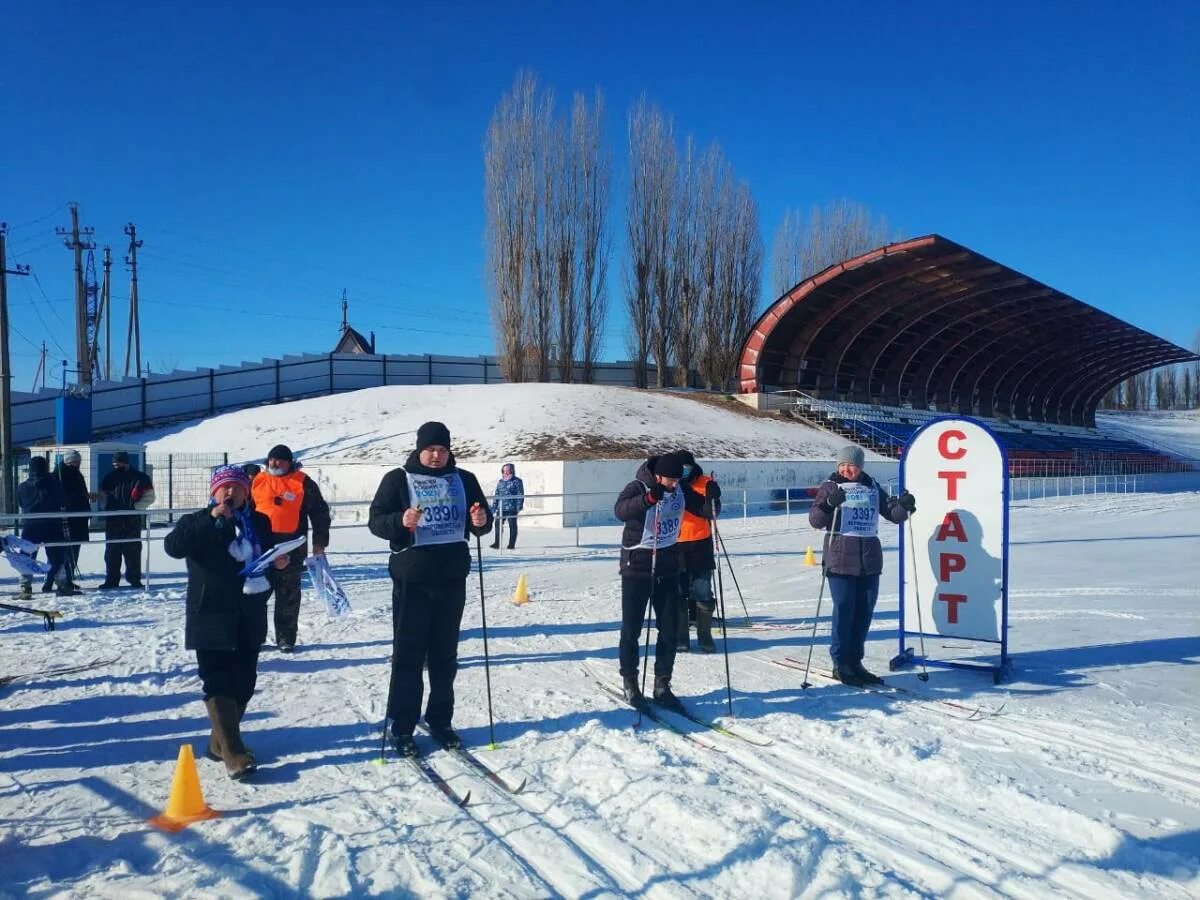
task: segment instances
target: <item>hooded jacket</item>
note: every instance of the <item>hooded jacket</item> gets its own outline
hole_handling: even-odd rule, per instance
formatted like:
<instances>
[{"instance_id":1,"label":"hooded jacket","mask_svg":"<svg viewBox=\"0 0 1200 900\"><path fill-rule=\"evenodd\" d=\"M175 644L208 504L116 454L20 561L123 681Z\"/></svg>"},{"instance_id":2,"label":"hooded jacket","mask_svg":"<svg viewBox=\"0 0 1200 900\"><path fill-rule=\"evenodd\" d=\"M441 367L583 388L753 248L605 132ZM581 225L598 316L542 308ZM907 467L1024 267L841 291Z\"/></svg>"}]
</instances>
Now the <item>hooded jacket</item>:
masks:
<instances>
[{"instance_id":1,"label":"hooded jacket","mask_svg":"<svg viewBox=\"0 0 1200 900\"><path fill-rule=\"evenodd\" d=\"M469 535L482 536L491 533L493 519L488 502L475 476L467 470L457 468L454 456L450 453L446 466L440 469L431 469L421 465L419 452L413 451L403 466L387 473L381 482L369 510L369 529L372 534L389 541L392 554L389 564L389 571L393 579L417 582L441 582L467 578L470 572L471 552L467 540ZM412 506L406 472L420 475L445 476L457 473L462 480L468 514L464 519L464 540L450 543L413 546L414 535L403 523L403 513ZM471 524L469 516L470 508L477 503L487 512L487 522L478 528Z\"/></svg>"},{"instance_id":2,"label":"hooded jacket","mask_svg":"<svg viewBox=\"0 0 1200 900\"><path fill-rule=\"evenodd\" d=\"M513 477L509 479L499 478L494 493L496 498L493 507L493 515L507 519L515 517L523 510L524 500L524 489L523 480L516 475L515 466L511 463L505 463L513 468Z\"/></svg>"},{"instance_id":3,"label":"hooded jacket","mask_svg":"<svg viewBox=\"0 0 1200 900\"><path fill-rule=\"evenodd\" d=\"M721 511L721 493L719 485L704 471L690 451L676 451L692 469L679 483L685 491L685 511L679 539L681 547L681 565L688 573L701 574L715 570L716 562L713 544L711 519Z\"/></svg>"},{"instance_id":4,"label":"hooded jacket","mask_svg":"<svg viewBox=\"0 0 1200 900\"><path fill-rule=\"evenodd\" d=\"M861 537L839 534L832 531L825 536L823 563L827 574L858 576L880 575L883 567L882 548L878 537ZM879 492L879 510L881 515L895 524L902 524L908 517L908 513L899 503L897 498L890 497L885 489L863 471L854 482L835 472L820 486L809 513L810 524L815 528L828 529L837 524L834 517L841 518L840 508L831 507L827 502L830 495L838 486L855 482L866 487L873 487Z\"/></svg>"}]
</instances>

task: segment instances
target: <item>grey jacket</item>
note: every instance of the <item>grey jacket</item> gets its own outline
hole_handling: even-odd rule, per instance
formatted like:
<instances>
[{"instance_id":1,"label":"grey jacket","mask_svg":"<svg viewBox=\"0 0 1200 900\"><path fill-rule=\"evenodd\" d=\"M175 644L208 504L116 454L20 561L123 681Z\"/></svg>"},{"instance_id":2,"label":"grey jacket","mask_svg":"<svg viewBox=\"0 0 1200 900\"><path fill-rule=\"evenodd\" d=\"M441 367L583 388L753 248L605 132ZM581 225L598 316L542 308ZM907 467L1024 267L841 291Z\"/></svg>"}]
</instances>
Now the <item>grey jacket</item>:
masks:
<instances>
[{"instance_id":1,"label":"grey jacket","mask_svg":"<svg viewBox=\"0 0 1200 900\"><path fill-rule=\"evenodd\" d=\"M881 543L877 537L863 538L830 533L826 535L823 562L827 574L862 576L878 575L882 572L883 564ZM840 517L840 512L828 504L828 498L837 486L851 482L835 471L820 487L809 513L810 525L823 531L836 523L835 517ZM881 516L896 524L902 524L908 517L907 511L866 473L860 473L856 483L869 487L873 486L879 491L879 508Z\"/></svg>"}]
</instances>

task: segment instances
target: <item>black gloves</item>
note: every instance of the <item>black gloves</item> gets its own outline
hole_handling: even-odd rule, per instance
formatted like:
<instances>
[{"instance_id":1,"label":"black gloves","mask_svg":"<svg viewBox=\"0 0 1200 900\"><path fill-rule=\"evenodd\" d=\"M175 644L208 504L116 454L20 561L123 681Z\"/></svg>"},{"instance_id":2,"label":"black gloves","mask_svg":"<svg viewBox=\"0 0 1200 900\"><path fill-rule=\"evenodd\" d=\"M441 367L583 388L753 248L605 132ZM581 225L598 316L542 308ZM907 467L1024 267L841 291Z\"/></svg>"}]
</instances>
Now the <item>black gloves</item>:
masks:
<instances>
[{"instance_id":1,"label":"black gloves","mask_svg":"<svg viewBox=\"0 0 1200 900\"><path fill-rule=\"evenodd\" d=\"M915 497L906 490L897 497L897 503L911 515L915 513L916 505Z\"/></svg>"},{"instance_id":2,"label":"black gloves","mask_svg":"<svg viewBox=\"0 0 1200 900\"><path fill-rule=\"evenodd\" d=\"M656 480L650 486L647 491L646 498L648 503L652 505L656 504L663 498L665 491L664 486Z\"/></svg>"},{"instance_id":3,"label":"black gloves","mask_svg":"<svg viewBox=\"0 0 1200 900\"><path fill-rule=\"evenodd\" d=\"M835 485L828 493L823 503L827 508L831 512L846 501L846 495L844 491L839 485Z\"/></svg>"},{"instance_id":4,"label":"black gloves","mask_svg":"<svg viewBox=\"0 0 1200 900\"><path fill-rule=\"evenodd\" d=\"M714 481L709 481L705 486L705 498L708 500L713 500L721 498L721 491L719 485Z\"/></svg>"}]
</instances>

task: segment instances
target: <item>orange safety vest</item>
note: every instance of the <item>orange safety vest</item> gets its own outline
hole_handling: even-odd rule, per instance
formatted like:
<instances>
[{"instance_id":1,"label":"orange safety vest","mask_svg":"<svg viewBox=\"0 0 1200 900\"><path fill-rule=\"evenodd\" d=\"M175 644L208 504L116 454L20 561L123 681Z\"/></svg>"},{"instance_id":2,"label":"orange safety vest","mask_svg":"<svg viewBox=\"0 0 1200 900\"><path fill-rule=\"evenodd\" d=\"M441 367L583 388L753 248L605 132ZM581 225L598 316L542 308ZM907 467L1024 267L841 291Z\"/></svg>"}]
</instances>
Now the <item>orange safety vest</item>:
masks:
<instances>
[{"instance_id":1,"label":"orange safety vest","mask_svg":"<svg viewBox=\"0 0 1200 900\"><path fill-rule=\"evenodd\" d=\"M251 491L255 509L270 519L272 534L294 534L299 531L301 507L304 497L304 485L305 475L301 472L293 469L283 476L275 476L263 471L255 477Z\"/></svg>"},{"instance_id":2,"label":"orange safety vest","mask_svg":"<svg viewBox=\"0 0 1200 900\"><path fill-rule=\"evenodd\" d=\"M709 539L711 535L711 526L709 520L685 510L678 539L679 542L689 542ZM701 475L696 478L690 488L703 497L706 485L714 479L707 475Z\"/></svg>"}]
</instances>

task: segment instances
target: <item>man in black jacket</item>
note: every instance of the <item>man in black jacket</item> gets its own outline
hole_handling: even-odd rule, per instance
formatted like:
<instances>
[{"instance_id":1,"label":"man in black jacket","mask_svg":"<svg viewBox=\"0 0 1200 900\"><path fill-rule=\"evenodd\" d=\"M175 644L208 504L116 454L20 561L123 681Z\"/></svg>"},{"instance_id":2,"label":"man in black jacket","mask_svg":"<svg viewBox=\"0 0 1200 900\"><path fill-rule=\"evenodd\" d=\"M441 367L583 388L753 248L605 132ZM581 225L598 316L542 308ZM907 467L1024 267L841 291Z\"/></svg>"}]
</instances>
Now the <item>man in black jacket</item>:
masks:
<instances>
[{"instance_id":1,"label":"man in black jacket","mask_svg":"<svg viewBox=\"0 0 1200 900\"><path fill-rule=\"evenodd\" d=\"M88 490L86 482L80 470L81 456L77 450L69 450L63 455L61 463L56 469L55 474L62 487L64 495L64 508L67 512L80 513L90 513L92 496ZM89 517L82 515L68 517L66 529L69 540L73 542L67 550L72 589L77 589L73 579L78 570L78 561L82 543L89 542Z\"/></svg>"},{"instance_id":2,"label":"man in black jacket","mask_svg":"<svg viewBox=\"0 0 1200 900\"><path fill-rule=\"evenodd\" d=\"M132 588L142 588L141 555L142 551L141 532L143 517L139 515L105 517L106 546L105 550L106 578L100 589L116 588L120 586L122 559L125 565L125 578ZM113 455L113 468L102 480L99 491L105 512L141 509L148 507L154 498L153 486L148 476L131 467L128 453L120 450Z\"/></svg>"},{"instance_id":3,"label":"man in black jacket","mask_svg":"<svg viewBox=\"0 0 1200 900\"><path fill-rule=\"evenodd\" d=\"M402 467L385 474L369 510L369 529L375 536L388 540L392 553L388 567L393 581L393 655L387 707L390 738L398 754L412 757L418 753L412 734L419 718L423 691L422 667L427 664L429 676L429 696L424 719L436 741L449 748L462 744L452 727L458 642L471 559L468 535L482 536L489 533L493 522L487 500L474 474L458 468L450 449L450 434L444 423L428 421L418 429L416 448Z\"/></svg>"},{"instance_id":4,"label":"man in black jacket","mask_svg":"<svg viewBox=\"0 0 1200 900\"><path fill-rule=\"evenodd\" d=\"M185 647L195 651L204 700L212 728L206 755L211 759L223 761L230 778L241 779L256 770L256 761L243 742L239 727L256 685L258 656L267 631L266 597L269 586L265 577L245 577L240 572L274 544L268 519L248 506L249 480L238 466L220 466L212 473L209 507L183 516L163 542L166 553L175 559L186 559L188 575L185 635ZM273 561L276 569L288 566L287 554Z\"/></svg>"},{"instance_id":5,"label":"man in black jacket","mask_svg":"<svg viewBox=\"0 0 1200 900\"><path fill-rule=\"evenodd\" d=\"M614 506L615 516L624 523L620 561L622 597L622 623L619 645L620 670L626 701L638 708L647 702L638 682L639 638L648 603L652 602L658 629L654 666L653 701L667 708L679 709L681 705L670 686L676 652L676 624L680 563L677 543L685 507L685 493L679 486L684 464L675 453L650 458L639 468L636 478L623 489Z\"/></svg>"}]
</instances>

